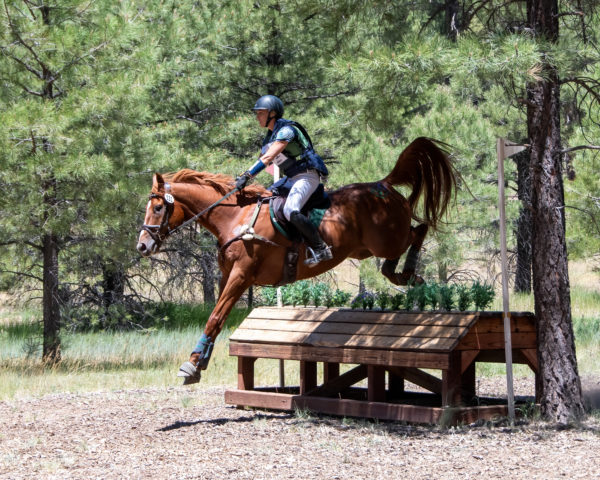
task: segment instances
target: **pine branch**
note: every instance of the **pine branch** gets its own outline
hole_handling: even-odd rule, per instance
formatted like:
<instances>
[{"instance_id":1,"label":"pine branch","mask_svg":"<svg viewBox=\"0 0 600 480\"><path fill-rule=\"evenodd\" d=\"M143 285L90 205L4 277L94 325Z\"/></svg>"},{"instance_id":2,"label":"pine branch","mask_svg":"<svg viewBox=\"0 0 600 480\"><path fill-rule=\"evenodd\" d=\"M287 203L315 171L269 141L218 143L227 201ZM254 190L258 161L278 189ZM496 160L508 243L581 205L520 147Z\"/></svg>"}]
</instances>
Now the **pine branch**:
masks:
<instances>
[{"instance_id":1,"label":"pine branch","mask_svg":"<svg viewBox=\"0 0 600 480\"><path fill-rule=\"evenodd\" d=\"M560 151L559 153L561 154L565 154L570 152L584 149L595 150L600 150L600 146L590 145L579 145L579 146L568 148Z\"/></svg>"},{"instance_id":2,"label":"pine branch","mask_svg":"<svg viewBox=\"0 0 600 480\"><path fill-rule=\"evenodd\" d=\"M8 21L9 27L12 33L20 44L30 52L34 59L39 65L43 71L49 70L45 64L39 57L33 48L26 42L23 39L13 23L6 1L4 1L5 10ZM17 57L11 56L11 58L21 64L25 67L32 73L36 74L40 79L44 79L43 73L38 72L29 67Z\"/></svg>"},{"instance_id":3,"label":"pine branch","mask_svg":"<svg viewBox=\"0 0 600 480\"><path fill-rule=\"evenodd\" d=\"M31 274L23 272L15 271L10 270L0 269L0 273L9 274L10 274L14 275L18 277L24 277L34 279L34 280L42 282L43 281L42 277L41 277Z\"/></svg>"}]
</instances>

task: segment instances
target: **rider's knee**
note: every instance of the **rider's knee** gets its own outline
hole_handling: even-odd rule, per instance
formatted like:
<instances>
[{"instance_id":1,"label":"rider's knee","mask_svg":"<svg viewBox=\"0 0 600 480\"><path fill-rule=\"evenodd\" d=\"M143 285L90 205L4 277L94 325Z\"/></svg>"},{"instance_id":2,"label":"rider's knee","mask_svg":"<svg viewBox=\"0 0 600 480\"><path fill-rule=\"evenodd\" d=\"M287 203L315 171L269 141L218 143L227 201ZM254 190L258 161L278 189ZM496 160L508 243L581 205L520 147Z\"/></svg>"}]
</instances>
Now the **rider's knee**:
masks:
<instances>
[{"instance_id":1,"label":"rider's knee","mask_svg":"<svg viewBox=\"0 0 600 480\"><path fill-rule=\"evenodd\" d=\"M288 221L292 221L292 215L295 213L300 213L297 209L292 206L287 206L289 205L285 204L283 209L283 213L285 217Z\"/></svg>"}]
</instances>

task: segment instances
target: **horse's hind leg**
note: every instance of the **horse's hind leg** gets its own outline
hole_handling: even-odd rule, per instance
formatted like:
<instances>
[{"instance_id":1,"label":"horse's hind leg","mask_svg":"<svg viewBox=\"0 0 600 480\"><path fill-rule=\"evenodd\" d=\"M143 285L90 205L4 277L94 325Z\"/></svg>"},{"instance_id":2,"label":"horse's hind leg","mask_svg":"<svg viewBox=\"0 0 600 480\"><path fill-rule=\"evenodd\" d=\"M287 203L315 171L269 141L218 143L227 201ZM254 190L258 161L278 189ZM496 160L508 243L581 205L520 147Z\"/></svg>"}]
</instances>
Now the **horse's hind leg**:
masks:
<instances>
[{"instance_id":1,"label":"horse's hind leg","mask_svg":"<svg viewBox=\"0 0 600 480\"><path fill-rule=\"evenodd\" d=\"M415 274L421 248L429 227L425 224L421 224L416 227L411 227L411 235L413 240L408 251L403 269L401 273L396 273L395 270L400 258L392 259L385 259L381 270L383 275L396 285L407 285L410 283L420 284L425 282L421 277Z\"/></svg>"}]
</instances>

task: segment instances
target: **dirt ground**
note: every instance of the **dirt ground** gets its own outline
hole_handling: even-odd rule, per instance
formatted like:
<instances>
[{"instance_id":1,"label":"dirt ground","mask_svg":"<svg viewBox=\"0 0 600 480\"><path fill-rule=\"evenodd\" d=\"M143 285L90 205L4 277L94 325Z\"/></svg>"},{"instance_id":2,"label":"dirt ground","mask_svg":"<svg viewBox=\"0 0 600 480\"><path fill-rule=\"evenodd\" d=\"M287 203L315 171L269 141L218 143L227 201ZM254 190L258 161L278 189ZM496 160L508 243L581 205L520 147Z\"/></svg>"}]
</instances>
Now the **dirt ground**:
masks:
<instances>
[{"instance_id":1,"label":"dirt ground","mask_svg":"<svg viewBox=\"0 0 600 480\"><path fill-rule=\"evenodd\" d=\"M79 394L56 394L37 399L23 399L0 403L0 479L7 479L285 479L437 479L504 478L517 479L600 478L600 419L595 415L573 428L563 429L529 419L511 427L501 422L451 428L433 427L288 413L242 410L223 404L224 388L208 388L200 386ZM478 387L491 394L504 386L489 382ZM594 379L591 386L600 387L600 379Z\"/></svg>"}]
</instances>

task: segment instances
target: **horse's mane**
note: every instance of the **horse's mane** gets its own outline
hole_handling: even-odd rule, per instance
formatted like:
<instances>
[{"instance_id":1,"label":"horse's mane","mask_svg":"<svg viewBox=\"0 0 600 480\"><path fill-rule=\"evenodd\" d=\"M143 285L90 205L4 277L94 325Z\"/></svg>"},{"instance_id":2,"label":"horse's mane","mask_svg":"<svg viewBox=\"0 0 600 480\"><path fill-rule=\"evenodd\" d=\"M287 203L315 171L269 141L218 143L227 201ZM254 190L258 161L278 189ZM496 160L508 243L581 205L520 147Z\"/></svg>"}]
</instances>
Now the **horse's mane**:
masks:
<instances>
[{"instance_id":1,"label":"horse's mane","mask_svg":"<svg viewBox=\"0 0 600 480\"><path fill-rule=\"evenodd\" d=\"M167 181L173 183L184 183L202 185L207 185L212 187L220 193L224 195L230 191L235 187L235 183L233 177L223 174L204 172L200 172L190 169L183 169L177 172L163 174L163 178ZM249 196L269 195L270 194L265 187L259 184L252 184L247 186L243 189L243 193Z\"/></svg>"}]
</instances>

